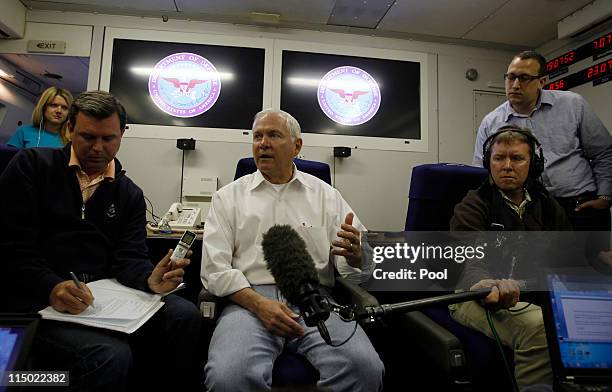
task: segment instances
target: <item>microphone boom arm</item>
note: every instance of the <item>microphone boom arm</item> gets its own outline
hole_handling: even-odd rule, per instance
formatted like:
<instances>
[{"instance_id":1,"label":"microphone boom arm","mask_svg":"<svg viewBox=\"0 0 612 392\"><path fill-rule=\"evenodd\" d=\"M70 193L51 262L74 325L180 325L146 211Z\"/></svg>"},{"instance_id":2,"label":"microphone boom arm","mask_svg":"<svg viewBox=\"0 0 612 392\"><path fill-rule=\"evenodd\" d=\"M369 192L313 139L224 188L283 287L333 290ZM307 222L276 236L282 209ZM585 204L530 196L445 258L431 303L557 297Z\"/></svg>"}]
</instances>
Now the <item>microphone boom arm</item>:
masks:
<instances>
[{"instance_id":1,"label":"microphone boom arm","mask_svg":"<svg viewBox=\"0 0 612 392\"><path fill-rule=\"evenodd\" d=\"M333 306L331 310L336 313L345 321L352 321L356 319L364 320L369 323L377 321L390 314L400 312L407 312L419 310L428 307L436 305L444 305L481 299L485 297L490 293L491 288L467 291L437 296L392 304L386 304L375 306L368 306L360 310L356 310L343 306Z\"/></svg>"}]
</instances>

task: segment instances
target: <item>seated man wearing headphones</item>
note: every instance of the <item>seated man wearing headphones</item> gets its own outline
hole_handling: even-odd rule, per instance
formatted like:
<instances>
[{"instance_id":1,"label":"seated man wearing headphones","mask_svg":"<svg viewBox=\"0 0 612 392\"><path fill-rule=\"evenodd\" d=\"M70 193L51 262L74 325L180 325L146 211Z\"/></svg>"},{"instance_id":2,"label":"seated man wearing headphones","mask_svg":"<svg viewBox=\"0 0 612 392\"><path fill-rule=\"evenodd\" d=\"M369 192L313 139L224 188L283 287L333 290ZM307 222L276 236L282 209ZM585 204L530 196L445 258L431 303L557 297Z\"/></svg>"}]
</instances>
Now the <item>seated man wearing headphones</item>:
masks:
<instances>
[{"instance_id":1,"label":"seated man wearing headphones","mask_svg":"<svg viewBox=\"0 0 612 392\"><path fill-rule=\"evenodd\" d=\"M482 231L499 230L522 231L556 231L571 230L571 225L563 209L548 193L539 180L544 166L544 160L540 145L529 129L506 124L483 143L483 165L490 173L489 178L476 190L470 191L462 201L456 205L450 224L451 230L462 231ZM530 257L521 257L521 252L514 252L523 242L506 247L513 253L508 257L499 257L494 264L504 264L497 271L490 263L467 263L459 286L473 289L492 288L491 293L481 302L472 301L449 306L452 317L460 323L494 338L487 319L487 309L495 311L492 315L493 324L502 343L514 350L515 376L519 388L538 383L551 384L553 379L549 359L541 309L537 305L518 302L520 291L517 279L517 271L523 270L535 261Z\"/></svg>"}]
</instances>

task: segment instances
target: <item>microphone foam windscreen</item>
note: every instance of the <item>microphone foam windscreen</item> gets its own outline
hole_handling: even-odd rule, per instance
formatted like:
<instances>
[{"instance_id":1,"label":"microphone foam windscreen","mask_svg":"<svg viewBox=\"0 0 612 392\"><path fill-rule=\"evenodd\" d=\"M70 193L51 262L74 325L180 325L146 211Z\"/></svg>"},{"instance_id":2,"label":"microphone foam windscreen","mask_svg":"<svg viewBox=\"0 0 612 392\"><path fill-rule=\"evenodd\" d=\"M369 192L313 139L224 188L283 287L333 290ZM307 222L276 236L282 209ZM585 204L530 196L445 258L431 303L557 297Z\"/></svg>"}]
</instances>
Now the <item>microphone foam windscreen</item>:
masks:
<instances>
[{"instance_id":1,"label":"microphone foam windscreen","mask_svg":"<svg viewBox=\"0 0 612 392\"><path fill-rule=\"evenodd\" d=\"M318 276L312 258L306 249L306 244L300 235L290 225L275 225L268 230L263 236L262 247L267 266L275 280L278 288L283 296L291 303L296 304L300 296L308 285L318 285Z\"/></svg>"}]
</instances>

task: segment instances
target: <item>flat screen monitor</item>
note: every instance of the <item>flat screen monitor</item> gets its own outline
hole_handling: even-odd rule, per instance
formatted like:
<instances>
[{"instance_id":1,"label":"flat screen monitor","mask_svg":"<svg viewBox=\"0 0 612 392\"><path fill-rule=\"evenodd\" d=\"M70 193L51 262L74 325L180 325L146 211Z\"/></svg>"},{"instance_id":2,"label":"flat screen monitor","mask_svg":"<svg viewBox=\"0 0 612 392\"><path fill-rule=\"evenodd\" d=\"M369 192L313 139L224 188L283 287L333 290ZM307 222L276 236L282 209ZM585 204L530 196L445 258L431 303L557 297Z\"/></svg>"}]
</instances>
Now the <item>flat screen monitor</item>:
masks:
<instances>
[{"instance_id":1,"label":"flat screen monitor","mask_svg":"<svg viewBox=\"0 0 612 392\"><path fill-rule=\"evenodd\" d=\"M0 376L3 380L0 384L0 391L6 390L5 386L7 382L7 372L19 370L26 370L26 364L31 346L33 342L40 318L38 315L24 315L0 314Z\"/></svg>"},{"instance_id":2,"label":"flat screen monitor","mask_svg":"<svg viewBox=\"0 0 612 392\"><path fill-rule=\"evenodd\" d=\"M548 324L549 329L547 333L555 367L564 375L609 375L612 368L612 330L609 325L612 320L612 292L611 288L612 281L609 276L560 274L550 274L548 278L549 290L549 305L552 318Z\"/></svg>"},{"instance_id":3,"label":"flat screen monitor","mask_svg":"<svg viewBox=\"0 0 612 392\"><path fill-rule=\"evenodd\" d=\"M262 110L263 102L265 49L260 48L124 39L114 38L112 50L112 59L109 91L119 99L126 108L129 123L138 124L237 129L250 129L254 113Z\"/></svg>"},{"instance_id":4,"label":"flat screen monitor","mask_svg":"<svg viewBox=\"0 0 612 392\"><path fill-rule=\"evenodd\" d=\"M410 139L421 139L421 62L323 53L317 53L288 50L284 49L282 55L280 105L282 109L294 115L302 127L302 132L319 134L361 136L381 138Z\"/></svg>"}]
</instances>

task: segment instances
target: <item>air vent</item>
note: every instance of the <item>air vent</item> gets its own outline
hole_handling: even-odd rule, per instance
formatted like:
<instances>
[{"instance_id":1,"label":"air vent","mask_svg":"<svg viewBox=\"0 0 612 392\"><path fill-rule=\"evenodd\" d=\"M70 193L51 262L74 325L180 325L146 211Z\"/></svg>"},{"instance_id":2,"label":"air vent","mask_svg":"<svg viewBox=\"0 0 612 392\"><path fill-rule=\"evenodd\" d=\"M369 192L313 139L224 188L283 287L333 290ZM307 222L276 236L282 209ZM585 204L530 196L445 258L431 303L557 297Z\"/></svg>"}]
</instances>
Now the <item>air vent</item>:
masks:
<instances>
[{"instance_id":1,"label":"air vent","mask_svg":"<svg viewBox=\"0 0 612 392\"><path fill-rule=\"evenodd\" d=\"M29 92L34 95L38 95L42 89L42 84L38 81L30 77L30 76L19 70L15 70L15 77L12 81L12 83L21 88Z\"/></svg>"},{"instance_id":2,"label":"air vent","mask_svg":"<svg viewBox=\"0 0 612 392\"><path fill-rule=\"evenodd\" d=\"M595 26L601 26L601 23L605 23L612 15L612 3L608 0L594 0L593 2L578 10L563 19L557 23L558 37L560 39L568 37L572 37L580 35L592 30Z\"/></svg>"},{"instance_id":3,"label":"air vent","mask_svg":"<svg viewBox=\"0 0 612 392\"><path fill-rule=\"evenodd\" d=\"M60 81L63 79L63 76L59 74L52 73L48 71L45 70L45 71L46 72L41 75L47 78L54 79Z\"/></svg>"},{"instance_id":4,"label":"air vent","mask_svg":"<svg viewBox=\"0 0 612 392\"><path fill-rule=\"evenodd\" d=\"M395 3L395 1L365 1L343 0L336 0L334 7L327 22L328 25L333 25L375 29L390 9Z\"/></svg>"},{"instance_id":5,"label":"air vent","mask_svg":"<svg viewBox=\"0 0 612 392\"><path fill-rule=\"evenodd\" d=\"M579 31L575 33L570 36L572 38L578 38L580 39L586 37L587 35L591 35L596 34L603 31L608 30L608 22L612 21L612 16L605 19Z\"/></svg>"}]
</instances>

